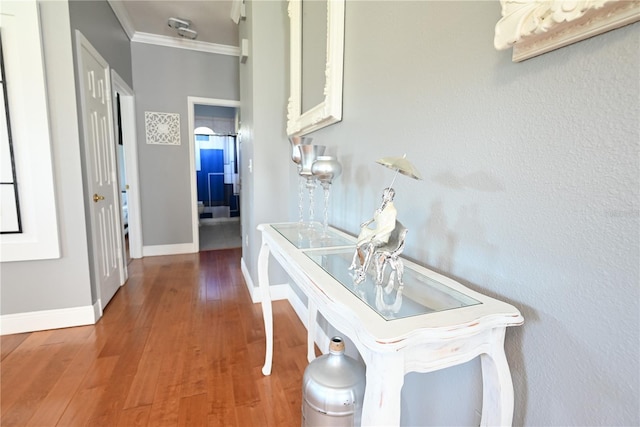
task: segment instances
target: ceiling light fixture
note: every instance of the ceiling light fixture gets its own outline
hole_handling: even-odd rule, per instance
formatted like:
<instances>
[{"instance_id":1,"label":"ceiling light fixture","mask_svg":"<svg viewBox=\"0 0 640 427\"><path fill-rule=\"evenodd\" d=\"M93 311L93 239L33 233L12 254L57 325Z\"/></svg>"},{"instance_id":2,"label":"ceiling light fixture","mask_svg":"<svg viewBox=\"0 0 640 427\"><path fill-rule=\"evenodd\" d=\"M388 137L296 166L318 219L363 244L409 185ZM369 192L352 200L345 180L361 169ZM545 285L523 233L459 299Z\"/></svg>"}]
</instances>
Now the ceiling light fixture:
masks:
<instances>
[{"instance_id":1,"label":"ceiling light fixture","mask_svg":"<svg viewBox=\"0 0 640 427\"><path fill-rule=\"evenodd\" d=\"M192 40L196 39L197 35L197 31L187 28L178 28L177 31L178 35L185 38Z\"/></svg>"},{"instance_id":2,"label":"ceiling light fixture","mask_svg":"<svg viewBox=\"0 0 640 427\"><path fill-rule=\"evenodd\" d=\"M197 31L190 29L191 21L187 20L187 19L171 17L168 21L168 26L172 28L176 29L179 36L192 40L196 39L197 35Z\"/></svg>"},{"instance_id":3,"label":"ceiling light fixture","mask_svg":"<svg viewBox=\"0 0 640 427\"><path fill-rule=\"evenodd\" d=\"M168 21L168 26L175 29L184 28L189 28L191 24L191 21L185 19L179 18L170 17Z\"/></svg>"}]
</instances>

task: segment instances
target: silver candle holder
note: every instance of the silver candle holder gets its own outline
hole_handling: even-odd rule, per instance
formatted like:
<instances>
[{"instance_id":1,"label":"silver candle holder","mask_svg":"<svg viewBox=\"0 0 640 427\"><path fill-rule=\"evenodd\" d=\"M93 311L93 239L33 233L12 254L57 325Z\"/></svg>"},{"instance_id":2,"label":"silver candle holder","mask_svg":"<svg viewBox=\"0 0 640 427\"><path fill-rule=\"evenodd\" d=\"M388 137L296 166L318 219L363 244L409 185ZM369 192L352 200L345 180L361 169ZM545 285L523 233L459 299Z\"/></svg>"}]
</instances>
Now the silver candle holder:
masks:
<instances>
[{"instance_id":1,"label":"silver candle holder","mask_svg":"<svg viewBox=\"0 0 640 427\"><path fill-rule=\"evenodd\" d=\"M300 174L302 167L302 154L299 146L311 144L313 138L309 137L294 136L289 138L291 149L291 156L292 160L297 166L298 173ZM298 202L299 220L299 224L302 225L304 221L304 209L303 204L305 184L306 179L301 175L299 176L298 193Z\"/></svg>"},{"instance_id":2,"label":"silver candle holder","mask_svg":"<svg viewBox=\"0 0 640 427\"><path fill-rule=\"evenodd\" d=\"M311 170L314 162L316 161L318 157L323 155L326 148L324 145L305 145L307 144L298 146L301 153L301 167L299 174L306 179L305 185L309 194L309 221L310 227L313 227L314 217L314 191L316 187L316 179Z\"/></svg>"},{"instance_id":3,"label":"silver candle holder","mask_svg":"<svg viewBox=\"0 0 640 427\"><path fill-rule=\"evenodd\" d=\"M342 169L341 165L335 157L331 156L319 156L313 164L311 168L311 172L317 179L320 182L324 192L324 209L323 234L326 237L328 228L328 210L330 191L333 179L339 176Z\"/></svg>"}]
</instances>

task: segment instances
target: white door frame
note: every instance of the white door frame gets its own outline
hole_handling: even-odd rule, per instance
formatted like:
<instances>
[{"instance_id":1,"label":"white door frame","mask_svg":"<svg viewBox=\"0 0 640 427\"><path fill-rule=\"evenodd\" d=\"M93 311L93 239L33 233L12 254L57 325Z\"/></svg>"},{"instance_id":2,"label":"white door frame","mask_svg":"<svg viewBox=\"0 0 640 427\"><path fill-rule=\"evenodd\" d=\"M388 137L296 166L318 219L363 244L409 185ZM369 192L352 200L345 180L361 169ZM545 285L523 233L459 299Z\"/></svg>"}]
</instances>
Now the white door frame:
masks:
<instances>
[{"instance_id":1,"label":"white door frame","mask_svg":"<svg viewBox=\"0 0 640 427\"><path fill-rule=\"evenodd\" d=\"M195 162L195 149L194 138L195 124L194 126L195 117L194 110L196 105L203 105L225 107L230 107L239 109L241 104L240 101L208 98L196 97L189 96L187 99L188 103L189 148L190 158L191 203L192 213L192 237L194 246L193 251L199 253L199 219L197 199L197 188Z\"/></svg>"},{"instance_id":2,"label":"white door frame","mask_svg":"<svg viewBox=\"0 0 640 427\"><path fill-rule=\"evenodd\" d=\"M104 88L106 101L112 103L111 74L110 66L106 61L79 30L75 30L76 48L77 53L76 66L78 70L83 133L82 141L85 145L88 140L88 123L86 116L85 88L83 74L83 65L82 48L86 49L96 60L106 72L105 84L109 87ZM91 168L92 163L86 146L84 152L85 165L87 188L88 192L85 196L85 206L88 206L90 227L92 235L92 264L93 278L96 288L99 311L96 321L102 316L104 308L109 301L102 301L102 284L98 272L100 264L97 257L100 248L97 247L98 243L94 237L97 232L93 214L94 207L91 198L90 177L94 172ZM116 247L119 254L117 258L117 266L119 277L119 286L123 285L126 275L126 268L123 255L123 241L121 233L116 233ZM109 152L111 164L116 167L114 130L113 119L113 108L108 108L108 127L111 134L111 148ZM120 198L119 189L116 180L111 196L120 208ZM114 215L115 229L122 230L121 215Z\"/></svg>"},{"instance_id":3,"label":"white door frame","mask_svg":"<svg viewBox=\"0 0 640 427\"><path fill-rule=\"evenodd\" d=\"M125 155L125 170L128 188L127 192L128 206L128 227L130 254L131 258L142 258L142 234L140 200L140 188L139 183L138 160L137 140L135 116L135 101L134 92L115 70L111 69L113 99L115 100L115 92L119 93L120 97L123 143ZM113 101L114 111L115 118L117 105Z\"/></svg>"}]
</instances>

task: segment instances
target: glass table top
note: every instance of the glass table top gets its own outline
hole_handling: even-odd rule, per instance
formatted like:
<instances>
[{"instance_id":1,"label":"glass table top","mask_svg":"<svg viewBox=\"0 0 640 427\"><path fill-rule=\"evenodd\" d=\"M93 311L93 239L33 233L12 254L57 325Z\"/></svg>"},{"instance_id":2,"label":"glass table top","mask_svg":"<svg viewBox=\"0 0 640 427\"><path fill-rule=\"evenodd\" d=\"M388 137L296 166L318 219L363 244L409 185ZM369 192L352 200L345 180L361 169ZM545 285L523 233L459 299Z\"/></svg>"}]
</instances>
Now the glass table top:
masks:
<instances>
[{"instance_id":1,"label":"glass table top","mask_svg":"<svg viewBox=\"0 0 640 427\"><path fill-rule=\"evenodd\" d=\"M405 267L403 277L404 286L399 286L395 277L390 281L391 268L387 268L382 285L376 285L373 273L375 269L371 268L365 280L359 284L355 284L353 271L347 270L351 263L354 251L353 242L350 247L310 250L304 253L336 280L386 320L390 320L437 312L479 304L480 302L410 268Z\"/></svg>"},{"instance_id":2,"label":"glass table top","mask_svg":"<svg viewBox=\"0 0 640 427\"><path fill-rule=\"evenodd\" d=\"M343 246L355 246L354 241L349 240L342 235L329 228L325 234L321 224L317 223L310 224L308 223L287 223L270 225L298 249L306 249L323 248Z\"/></svg>"}]
</instances>

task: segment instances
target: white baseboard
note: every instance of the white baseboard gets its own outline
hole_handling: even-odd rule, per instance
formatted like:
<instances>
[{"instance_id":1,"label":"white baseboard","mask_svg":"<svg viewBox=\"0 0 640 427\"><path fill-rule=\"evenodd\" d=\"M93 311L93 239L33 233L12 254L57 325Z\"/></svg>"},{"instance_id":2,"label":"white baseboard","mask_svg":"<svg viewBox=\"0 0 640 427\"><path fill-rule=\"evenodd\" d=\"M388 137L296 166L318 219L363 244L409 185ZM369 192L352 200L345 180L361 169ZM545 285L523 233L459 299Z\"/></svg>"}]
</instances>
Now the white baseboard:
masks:
<instances>
[{"instance_id":1,"label":"white baseboard","mask_svg":"<svg viewBox=\"0 0 640 427\"><path fill-rule=\"evenodd\" d=\"M175 255L180 254L195 253L199 252L199 248L194 248L194 243L186 243L184 244L161 245L147 246L143 246L142 253L143 251L143 257L148 256L152 256Z\"/></svg>"},{"instance_id":2,"label":"white baseboard","mask_svg":"<svg viewBox=\"0 0 640 427\"><path fill-rule=\"evenodd\" d=\"M88 306L76 307L63 309L47 310L4 315L0 316L0 335L4 335L55 329L96 324L96 306Z\"/></svg>"},{"instance_id":3,"label":"white baseboard","mask_svg":"<svg viewBox=\"0 0 640 427\"><path fill-rule=\"evenodd\" d=\"M277 285L271 285L270 288L271 297L272 301L283 300L287 300L291 291L289 284L279 284Z\"/></svg>"},{"instance_id":4,"label":"white baseboard","mask_svg":"<svg viewBox=\"0 0 640 427\"><path fill-rule=\"evenodd\" d=\"M307 330L309 329L308 320L308 308L300 299L296 293L287 285L289 288L289 294L288 301ZM328 352L329 343L330 339L321 326L316 324L314 341L323 354Z\"/></svg>"},{"instance_id":5,"label":"white baseboard","mask_svg":"<svg viewBox=\"0 0 640 427\"><path fill-rule=\"evenodd\" d=\"M245 283L250 294L253 303L261 302L260 295L256 292L254 292L255 287L253 283L252 279L249 273L245 262L244 257L241 257L241 271L245 281Z\"/></svg>"},{"instance_id":6,"label":"white baseboard","mask_svg":"<svg viewBox=\"0 0 640 427\"><path fill-rule=\"evenodd\" d=\"M307 307L293 290L289 286L289 295L288 300L290 304L305 327L308 329L308 311Z\"/></svg>"},{"instance_id":7,"label":"white baseboard","mask_svg":"<svg viewBox=\"0 0 640 427\"><path fill-rule=\"evenodd\" d=\"M93 306L94 314L95 322L96 322L102 317L103 313L101 300L99 297L95 304ZM125 284L121 285L122 286Z\"/></svg>"},{"instance_id":8,"label":"white baseboard","mask_svg":"<svg viewBox=\"0 0 640 427\"><path fill-rule=\"evenodd\" d=\"M216 225L225 223L240 222L240 217L230 217L228 218L225 217L221 218L203 218L198 221L202 225Z\"/></svg>"},{"instance_id":9,"label":"white baseboard","mask_svg":"<svg viewBox=\"0 0 640 427\"><path fill-rule=\"evenodd\" d=\"M303 303L295 292L291 288L289 284L270 285L271 297L272 301L278 300L287 299L289 303L304 326L308 331L308 311L307 306ZM257 303L261 302L261 296L259 287L254 286L243 258L241 260L241 269L253 303ZM316 331L314 339L316 343L323 353L327 353L330 340L326 333L321 327L317 326L315 330Z\"/></svg>"},{"instance_id":10,"label":"white baseboard","mask_svg":"<svg viewBox=\"0 0 640 427\"><path fill-rule=\"evenodd\" d=\"M253 303L257 303L261 302L261 293L259 287L255 285L250 275L245 263L244 258L241 258L241 269L245 282ZM270 286L271 299L272 301L288 299L291 291L289 284L278 284Z\"/></svg>"}]
</instances>

